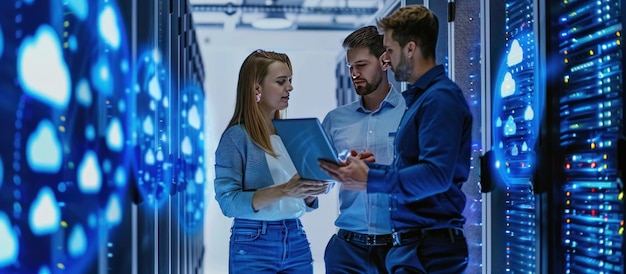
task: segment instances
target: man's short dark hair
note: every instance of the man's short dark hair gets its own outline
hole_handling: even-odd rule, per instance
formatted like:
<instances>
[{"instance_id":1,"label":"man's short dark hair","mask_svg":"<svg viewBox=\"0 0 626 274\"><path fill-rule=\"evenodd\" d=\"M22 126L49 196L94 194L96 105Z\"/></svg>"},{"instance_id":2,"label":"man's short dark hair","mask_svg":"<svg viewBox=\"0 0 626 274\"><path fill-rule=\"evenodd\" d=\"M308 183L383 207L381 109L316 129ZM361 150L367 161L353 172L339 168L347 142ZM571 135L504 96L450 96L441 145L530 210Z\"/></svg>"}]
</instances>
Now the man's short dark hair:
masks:
<instances>
[{"instance_id":1,"label":"man's short dark hair","mask_svg":"<svg viewBox=\"0 0 626 274\"><path fill-rule=\"evenodd\" d=\"M376 57L380 57L385 51L383 44L383 35L379 33L377 28L374 26L366 26L356 30L346 37L343 42L343 47L347 50L351 49L364 48L368 48L370 53Z\"/></svg>"},{"instance_id":2,"label":"man's short dark hair","mask_svg":"<svg viewBox=\"0 0 626 274\"><path fill-rule=\"evenodd\" d=\"M435 58L435 52L438 36L438 31L439 25L437 16L430 10L424 6L420 5L412 5L400 8L391 15L377 21L378 27L384 31L393 30L392 36L393 40L397 41L402 48L410 41L414 41L421 50L424 58Z\"/></svg>"}]
</instances>

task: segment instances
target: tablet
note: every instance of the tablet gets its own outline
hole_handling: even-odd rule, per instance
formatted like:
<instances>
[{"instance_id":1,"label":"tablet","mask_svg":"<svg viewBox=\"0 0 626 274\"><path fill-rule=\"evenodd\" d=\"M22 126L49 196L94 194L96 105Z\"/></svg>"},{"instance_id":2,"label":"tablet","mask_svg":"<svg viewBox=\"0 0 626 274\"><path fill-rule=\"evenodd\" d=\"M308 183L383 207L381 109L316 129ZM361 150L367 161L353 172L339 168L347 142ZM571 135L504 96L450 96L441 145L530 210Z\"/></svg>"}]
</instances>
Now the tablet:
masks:
<instances>
[{"instance_id":1,"label":"tablet","mask_svg":"<svg viewBox=\"0 0 626 274\"><path fill-rule=\"evenodd\" d=\"M321 159L339 164L338 155L317 118L299 118L297 119L274 119L273 122L277 133L281 138L297 171L301 178L311 180L329 181L333 180L330 176L319 167L318 159Z\"/></svg>"}]
</instances>

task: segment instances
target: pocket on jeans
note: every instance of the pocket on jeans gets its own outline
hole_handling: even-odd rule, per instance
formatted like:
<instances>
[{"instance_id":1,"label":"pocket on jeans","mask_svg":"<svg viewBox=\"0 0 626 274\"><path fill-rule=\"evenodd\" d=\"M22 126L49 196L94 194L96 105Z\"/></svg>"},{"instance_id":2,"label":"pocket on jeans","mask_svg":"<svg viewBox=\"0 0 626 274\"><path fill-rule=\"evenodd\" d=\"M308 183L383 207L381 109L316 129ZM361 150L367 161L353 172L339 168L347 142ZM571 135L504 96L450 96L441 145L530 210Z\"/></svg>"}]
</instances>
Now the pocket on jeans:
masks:
<instances>
[{"instance_id":1,"label":"pocket on jeans","mask_svg":"<svg viewBox=\"0 0 626 274\"><path fill-rule=\"evenodd\" d=\"M260 229L254 228L232 228L231 232L232 234L231 236L233 241L238 242L254 241L255 240L260 237Z\"/></svg>"}]
</instances>

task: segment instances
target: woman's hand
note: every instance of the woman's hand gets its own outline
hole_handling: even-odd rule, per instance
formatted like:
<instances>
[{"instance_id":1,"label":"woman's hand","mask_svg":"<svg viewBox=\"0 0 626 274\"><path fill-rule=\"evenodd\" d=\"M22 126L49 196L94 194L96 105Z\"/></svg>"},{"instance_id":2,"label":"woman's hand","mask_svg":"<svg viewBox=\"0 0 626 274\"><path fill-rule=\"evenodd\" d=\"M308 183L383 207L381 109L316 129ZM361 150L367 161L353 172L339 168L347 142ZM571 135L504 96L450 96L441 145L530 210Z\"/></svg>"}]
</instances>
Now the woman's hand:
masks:
<instances>
[{"instance_id":1,"label":"woman's hand","mask_svg":"<svg viewBox=\"0 0 626 274\"><path fill-rule=\"evenodd\" d=\"M316 196L325 193L327 188L330 182L301 179L297 173L286 183L282 185L285 195L290 197L299 198L306 198L310 196Z\"/></svg>"}]
</instances>

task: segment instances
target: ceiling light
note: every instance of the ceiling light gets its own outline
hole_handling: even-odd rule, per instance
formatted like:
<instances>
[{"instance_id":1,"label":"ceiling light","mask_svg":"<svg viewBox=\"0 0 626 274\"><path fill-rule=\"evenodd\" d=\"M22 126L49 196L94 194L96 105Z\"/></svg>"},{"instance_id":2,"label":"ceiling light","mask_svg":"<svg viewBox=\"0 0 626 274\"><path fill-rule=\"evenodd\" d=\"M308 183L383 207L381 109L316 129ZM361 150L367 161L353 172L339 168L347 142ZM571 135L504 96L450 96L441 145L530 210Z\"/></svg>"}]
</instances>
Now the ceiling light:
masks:
<instances>
[{"instance_id":1,"label":"ceiling light","mask_svg":"<svg viewBox=\"0 0 626 274\"><path fill-rule=\"evenodd\" d=\"M293 21L286 18L284 12L275 13L277 12L271 12L264 18L258 19L252 22L252 26L255 28L260 29L270 30L287 29L291 28L294 24Z\"/></svg>"}]
</instances>

